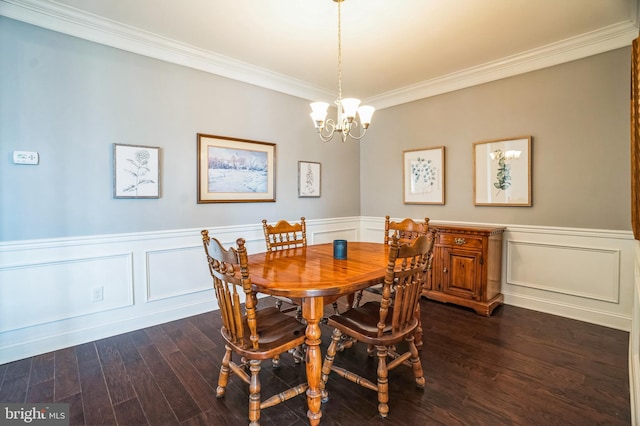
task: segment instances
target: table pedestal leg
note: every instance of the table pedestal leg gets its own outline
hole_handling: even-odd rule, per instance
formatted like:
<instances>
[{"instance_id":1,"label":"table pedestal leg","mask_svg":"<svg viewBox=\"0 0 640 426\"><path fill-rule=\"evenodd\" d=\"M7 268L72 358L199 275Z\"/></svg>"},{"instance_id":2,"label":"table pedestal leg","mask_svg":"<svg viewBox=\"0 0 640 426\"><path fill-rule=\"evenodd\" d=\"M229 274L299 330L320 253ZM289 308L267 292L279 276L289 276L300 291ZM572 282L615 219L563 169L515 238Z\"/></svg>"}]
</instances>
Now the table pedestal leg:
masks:
<instances>
[{"instance_id":1,"label":"table pedestal leg","mask_svg":"<svg viewBox=\"0 0 640 426\"><path fill-rule=\"evenodd\" d=\"M307 396L308 408L307 415L309 419L310 425L319 425L321 416L321 377L322 357L320 347L321 339L321 330L319 326L319 322L323 315L323 297L315 297L313 298L304 298L302 303L303 311L303 317L307 322L306 333L306 372L308 384Z\"/></svg>"}]
</instances>

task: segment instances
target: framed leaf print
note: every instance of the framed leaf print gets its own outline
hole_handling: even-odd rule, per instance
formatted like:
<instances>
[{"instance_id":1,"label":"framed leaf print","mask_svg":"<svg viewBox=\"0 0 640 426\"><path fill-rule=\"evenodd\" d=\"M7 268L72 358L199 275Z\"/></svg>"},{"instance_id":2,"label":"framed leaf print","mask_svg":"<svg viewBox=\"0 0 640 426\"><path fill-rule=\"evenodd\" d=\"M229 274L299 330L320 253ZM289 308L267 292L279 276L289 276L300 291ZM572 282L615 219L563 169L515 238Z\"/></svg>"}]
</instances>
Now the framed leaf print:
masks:
<instances>
[{"instance_id":1,"label":"framed leaf print","mask_svg":"<svg viewBox=\"0 0 640 426\"><path fill-rule=\"evenodd\" d=\"M531 151L532 139L530 135L516 138L485 141L473 143L474 206L532 206L531 159Z\"/></svg>"},{"instance_id":2,"label":"framed leaf print","mask_svg":"<svg viewBox=\"0 0 640 426\"><path fill-rule=\"evenodd\" d=\"M404 200L404 204L445 204L445 146L429 148L415 150L407 150L403 152L403 178Z\"/></svg>"}]
</instances>

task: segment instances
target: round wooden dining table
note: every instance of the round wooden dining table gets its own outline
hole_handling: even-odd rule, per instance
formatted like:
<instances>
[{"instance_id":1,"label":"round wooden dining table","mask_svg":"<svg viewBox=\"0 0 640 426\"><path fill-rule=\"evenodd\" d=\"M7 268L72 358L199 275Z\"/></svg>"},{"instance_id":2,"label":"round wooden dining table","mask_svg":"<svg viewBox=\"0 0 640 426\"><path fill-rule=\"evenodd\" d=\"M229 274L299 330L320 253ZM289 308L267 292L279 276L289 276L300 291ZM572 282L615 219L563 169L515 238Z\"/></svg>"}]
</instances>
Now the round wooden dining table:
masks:
<instances>
[{"instance_id":1,"label":"round wooden dining table","mask_svg":"<svg viewBox=\"0 0 640 426\"><path fill-rule=\"evenodd\" d=\"M321 337L320 321L323 316L324 305L331 302L344 295L348 295L383 281L387 265L389 246L382 243L358 242L347 242L347 258L343 260L334 259L332 243L312 245L278 251L253 254L249 256L249 269L252 282L256 292L302 300L302 314L307 323L306 332L306 373L308 384L307 396L308 410L307 415L311 425L319 425L321 416L321 398L322 392L321 375L322 357L320 349Z\"/></svg>"}]
</instances>

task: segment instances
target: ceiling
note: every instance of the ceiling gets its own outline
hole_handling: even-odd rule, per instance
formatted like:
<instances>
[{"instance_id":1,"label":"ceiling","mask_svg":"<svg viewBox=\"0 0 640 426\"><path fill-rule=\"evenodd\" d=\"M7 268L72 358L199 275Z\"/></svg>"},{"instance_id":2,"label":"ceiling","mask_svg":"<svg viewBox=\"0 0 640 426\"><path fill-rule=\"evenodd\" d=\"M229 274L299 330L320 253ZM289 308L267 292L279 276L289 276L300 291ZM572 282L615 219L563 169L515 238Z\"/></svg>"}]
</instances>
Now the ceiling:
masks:
<instances>
[{"instance_id":1,"label":"ceiling","mask_svg":"<svg viewBox=\"0 0 640 426\"><path fill-rule=\"evenodd\" d=\"M627 46L638 34L637 22L638 0L345 0L342 4L343 97L358 97L382 108ZM0 14L40 26L122 49L191 67L308 99L331 101L337 97L337 3L329 0L0 0Z\"/></svg>"}]
</instances>

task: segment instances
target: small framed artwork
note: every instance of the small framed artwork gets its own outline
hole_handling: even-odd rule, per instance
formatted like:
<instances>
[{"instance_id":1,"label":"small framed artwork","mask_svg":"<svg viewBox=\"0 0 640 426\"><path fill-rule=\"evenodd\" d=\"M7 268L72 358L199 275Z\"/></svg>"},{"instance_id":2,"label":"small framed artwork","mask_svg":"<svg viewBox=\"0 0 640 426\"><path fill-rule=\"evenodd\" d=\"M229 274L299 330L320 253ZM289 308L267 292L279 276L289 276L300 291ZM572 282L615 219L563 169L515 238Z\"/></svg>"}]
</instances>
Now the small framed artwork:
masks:
<instances>
[{"instance_id":1,"label":"small framed artwork","mask_svg":"<svg viewBox=\"0 0 640 426\"><path fill-rule=\"evenodd\" d=\"M532 139L530 135L521 137L477 142L473 145L474 206L532 206L531 160L531 149Z\"/></svg>"},{"instance_id":2,"label":"small framed artwork","mask_svg":"<svg viewBox=\"0 0 640 426\"><path fill-rule=\"evenodd\" d=\"M321 185L321 164L317 162L298 161L298 197L320 197Z\"/></svg>"},{"instance_id":3,"label":"small framed artwork","mask_svg":"<svg viewBox=\"0 0 640 426\"><path fill-rule=\"evenodd\" d=\"M258 202L275 202L275 176L276 144L228 137L203 134L197 134L197 177L198 203Z\"/></svg>"},{"instance_id":4,"label":"small framed artwork","mask_svg":"<svg viewBox=\"0 0 640 426\"><path fill-rule=\"evenodd\" d=\"M114 182L113 186L114 198L159 198L160 192L159 147L141 146L137 145L113 144L114 172Z\"/></svg>"},{"instance_id":5,"label":"small framed artwork","mask_svg":"<svg viewBox=\"0 0 640 426\"><path fill-rule=\"evenodd\" d=\"M445 204L445 146L438 147L403 151L403 177L404 199L404 204Z\"/></svg>"}]
</instances>

